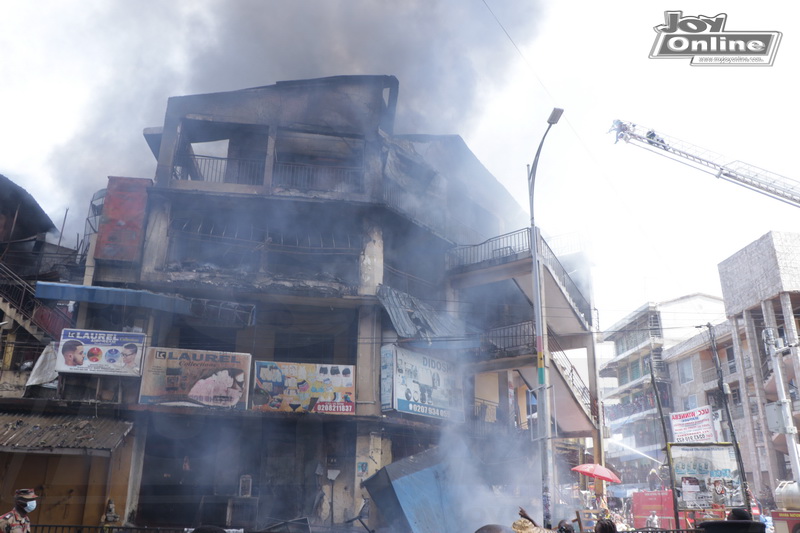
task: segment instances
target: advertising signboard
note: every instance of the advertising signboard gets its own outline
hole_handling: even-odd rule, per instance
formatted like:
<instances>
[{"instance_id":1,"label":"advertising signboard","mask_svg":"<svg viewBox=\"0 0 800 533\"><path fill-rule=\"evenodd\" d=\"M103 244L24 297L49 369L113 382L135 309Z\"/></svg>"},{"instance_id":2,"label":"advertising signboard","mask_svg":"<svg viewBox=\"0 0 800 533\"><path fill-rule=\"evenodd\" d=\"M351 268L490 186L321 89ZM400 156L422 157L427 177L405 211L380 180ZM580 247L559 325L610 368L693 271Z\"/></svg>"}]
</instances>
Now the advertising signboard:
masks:
<instances>
[{"instance_id":1,"label":"advertising signboard","mask_svg":"<svg viewBox=\"0 0 800 533\"><path fill-rule=\"evenodd\" d=\"M355 415L355 366L343 365L256 361L253 396L251 409L258 411L307 412L342 415Z\"/></svg>"},{"instance_id":2,"label":"advertising signboard","mask_svg":"<svg viewBox=\"0 0 800 533\"><path fill-rule=\"evenodd\" d=\"M56 359L56 371L60 373L83 373L128 376L141 376L141 361L147 336L143 333L99 331L72 329L63 329Z\"/></svg>"},{"instance_id":3,"label":"advertising signboard","mask_svg":"<svg viewBox=\"0 0 800 533\"><path fill-rule=\"evenodd\" d=\"M676 486L681 491L678 500L678 510L708 509L715 507L730 507L745 506L741 492L741 476L738 470L734 447L732 443L708 443L682 444L668 443L668 452L672 458L673 474Z\"/></svg>"},{"instance_id":4,"label":"advertising signboard","mask_svg":"<svg viewBox=\"0 0 800 533\"><path fill-rule=\"evenodd\" d=\"M710 406L703 406L689 411L670 413L670 419L675 443L704 442L710 443L716 441L712 414L712 410Z\"/></svg>"},{"instance_id":5,"label":"advertising signboard","mask_svg":"<svg viewBox=\"0 0 800 533\"><path fill-rule=\"evenodd\" d=\"M390 410L459 422L464 422L463 394L461 374L456 365L451 362L401 348L394 345L388 345L381 348L381 406L384 411Z\"/></svg>"},{"instance_id":6,"label":"advertising signboard","mask_svg":"<svg viewBox=\"0 0 800 533\"><path fill-rule=\"evenodd\" d=\"M247 408L250 379L251 355L247 353L185 350L178 348L151 347L145 357L139 401L140 404L181 405L203 407L207 406L240 409Z\"/></svg>"}]
</instances>

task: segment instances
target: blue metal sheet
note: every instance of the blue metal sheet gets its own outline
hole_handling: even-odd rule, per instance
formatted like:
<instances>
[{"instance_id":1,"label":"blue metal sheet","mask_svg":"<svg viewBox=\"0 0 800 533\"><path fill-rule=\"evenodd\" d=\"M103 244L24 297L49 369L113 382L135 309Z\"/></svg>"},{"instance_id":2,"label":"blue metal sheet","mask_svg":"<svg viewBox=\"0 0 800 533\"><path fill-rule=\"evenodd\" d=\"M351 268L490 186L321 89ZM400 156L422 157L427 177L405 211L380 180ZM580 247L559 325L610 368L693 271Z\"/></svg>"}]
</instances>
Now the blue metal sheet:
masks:
<instances>
[{"instance_id":1,"label":"blue metal sheet","mask_svg":"<svg viewBox=\"0 0 800 533\"><path fill-rule=\"evenodd\" d=\"M36 298L69 301L77 301L102 304L123 305L134 307L140 307L187 315L191 315L191 301L176 296L168 295L141 290L124 289L108 287L79 285L38 281L36 285Z\"/></svg>"},{"instance_id":2,"label":"blue metal sheet","mask_svg":"<svg viewBox=\"0 0 800 533\"><path fill-rule=\"evenodd\" d=\"M460 486L457 474L449 469L443 457L444 450L436 448L406 458L388 465L363 482L380 511L393 530L405 530L414 533L437 533L475 530L475 525L464 524L465 515L452 510L462 508L464 491L475 492L476 488L473 483L468 487Z\"/></svg>"}]
</instances>

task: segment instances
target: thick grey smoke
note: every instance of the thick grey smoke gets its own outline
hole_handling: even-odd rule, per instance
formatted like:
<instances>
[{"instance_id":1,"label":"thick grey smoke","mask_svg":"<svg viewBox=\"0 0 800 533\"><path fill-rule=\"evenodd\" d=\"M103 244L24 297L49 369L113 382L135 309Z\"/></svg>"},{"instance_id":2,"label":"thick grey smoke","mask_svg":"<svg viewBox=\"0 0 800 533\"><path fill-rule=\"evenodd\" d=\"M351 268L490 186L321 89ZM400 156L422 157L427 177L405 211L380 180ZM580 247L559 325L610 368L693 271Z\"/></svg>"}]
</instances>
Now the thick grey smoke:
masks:
<instances>
[{"instance_id":1,"label":"thick grey smoke","mask_svg":"<svg viewBox=\"0 0 800 533\"><path fill-rule=\"evenodd\" d=\"M70 207L65 243L81 230L91 193L105 186L107 175L152 177L156 165L141 135L145 127L161 125L169 96L234 90L271 84L278 81L355 74L387 74L397 76L401 84L396 133L466 133L482 106L481 95L503 83L508 64L519 57L513 45L493 16L492 11L520 47L533 36L538 17L537 3L519 0L406 0L397 3L380 0L236 0L181 1L141 0L137 2L82 3L81 30L70 35L79 41L68 49L76 61L95 63L91 106L87 115L81 117L78 133L54 150L49 160L52 173L62 188L57 201L35 194L54 219L60 220L66 207Z\"/></svg>"}]
</instances>

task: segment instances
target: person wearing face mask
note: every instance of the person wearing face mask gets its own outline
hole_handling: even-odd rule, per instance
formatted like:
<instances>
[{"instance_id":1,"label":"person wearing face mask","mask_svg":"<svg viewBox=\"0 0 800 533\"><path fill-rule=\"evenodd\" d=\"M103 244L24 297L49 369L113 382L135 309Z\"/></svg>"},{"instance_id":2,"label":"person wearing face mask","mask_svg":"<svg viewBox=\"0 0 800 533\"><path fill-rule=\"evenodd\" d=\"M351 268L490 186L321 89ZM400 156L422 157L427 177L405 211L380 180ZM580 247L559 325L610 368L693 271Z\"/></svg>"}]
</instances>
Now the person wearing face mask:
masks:
<instances>
[{"instance_id":1,"label":"person wearing face mask","mask_svg":"<svg viewBox=\"0 0 800 533\"><path fill-rule=\"evenodd\" d=\"M34 510L35 510L38 498L33 489L19 489L15 491L15 507L10 511L0 517L0 533L30 533L30 520L27 515Z\"/></svg>"}]
</instances>

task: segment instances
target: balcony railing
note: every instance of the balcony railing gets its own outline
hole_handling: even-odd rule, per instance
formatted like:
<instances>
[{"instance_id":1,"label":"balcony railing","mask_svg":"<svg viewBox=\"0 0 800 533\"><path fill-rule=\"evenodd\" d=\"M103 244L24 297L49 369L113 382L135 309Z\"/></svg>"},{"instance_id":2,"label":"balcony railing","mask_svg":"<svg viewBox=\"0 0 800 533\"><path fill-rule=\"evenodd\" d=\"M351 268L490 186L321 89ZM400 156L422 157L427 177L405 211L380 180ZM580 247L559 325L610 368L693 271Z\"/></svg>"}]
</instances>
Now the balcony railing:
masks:
<instances>
[{"instance_id":1,"label":"balcony railing","mask_svg":"<svg viewBox=\"0 0 800 533\"><path fill-rule=\"evenodd\" d=\"M480 263L485 261L501 259L514 256L519 253L530 253L530 233L528 228L521 230L495 237L477 245L460 246L449 251L446 258L448 269Z\"/></svg>"},{"instance_id":2,"label":"balcony railing","mask_svg":"<svg viewBox=\"0 0 800 533\"><path fill-rule=\"evenodd\" d=\"M530 354L535 350L533 323L529 321L522 323L499 327L491 329L485 336L485 341L498 350L502 352L515 352L521 350L527 350Z\"/></svg>"},{"instance_id":3,"label":"balcony railing","mask_svg":"<svg viewBox=\"0 0 800 533\"><path fill-rule=\"evenodd\" d=\"M178 158L179 163L173 169L173 179L218 183L226 183L248 185L262 185L265 171L265 161L258 159L225 158L199 155L184 155Z\"/></svg>"},{"instance_id":4,"label":"balcony railing","mask_svg":"<svg viewBox=\"0 0 800 533\"><path fill-rule=\"evenodd\" d=\"M447 268L450 269L513 256L524 252L530 254L530 229L526 228L511 233L495 237L477 245L457 247L449 251L446 260ZM540 239L539 258L550 270L565 292L572 304L587 324L592 325L592 315L589 303L558 260L555 254L543 239Z\"/></svg>"},{"instance_id":5,"label":"balcony railing","mask_svg":"<svg viewBox=\"0 0 800 533\"><path fill-rule=\"evenodd\" d=\"M542 238L540 241L541 248L539 256L544 264L550 267L552 273L565 290L574 307L578 310L587 324L592 325L592 317L591 308L589 303L559 261L554 253Z\"/></svg>"},{"instance_id":6,"label":"balcony railing","mask_svg":"<svg viewBox=\"0 0 800 533\"><path fill-rule=\"evenodd\" d=\"M362 193L364 189L364 170L360 167L342 167L280 162L275 162L273 170L272 182L274 186L282 187L304 191L322 191L350 193Z\"/></svg>"},{"instance_id":7,"label":"balcony railing","mask_svg":"<svg viewBox=\"0 0 800 533\"><path fill-rule=\"evenodd\" d=\"M629 417L638 413L648 412L657 408L656 398L653 392L645 395L638 397L632 402L605 406L604 412L606 417L610 422L625 417Z\"/></svg>"},{"instance_id":8,"label":"balcony railing","mask_svg":"<svg viewBox=\"0 0 800 533\"><path fill-rule=\"evenodd\" d=\"M40 253L27 251L7 250L2 255L2 262L19 276L26 279L33 279L44 273L57 272L60 278L72 281L82 281L84 268L82 259L77 252L49 253Z\"/></svg>"},{"instance_id":9,"label":"balcony railing","mask_svg":"<svg viewBox=\"0 0 800 533\"><path fill-rule=\"evenodd\" d=\"M552 330L548 330L548 345L550 350L551 358L558 368L562 376L584 409L593 421L597 422L599 415L599 409L597 403L592 398L589 389L583 381L574 366L558 344L557 339Z\"/></svg>"}]
</instances>

